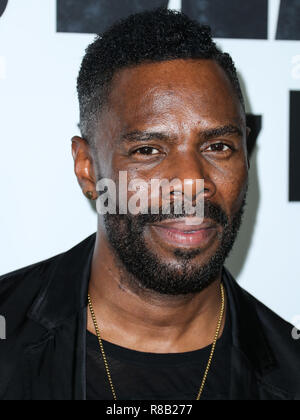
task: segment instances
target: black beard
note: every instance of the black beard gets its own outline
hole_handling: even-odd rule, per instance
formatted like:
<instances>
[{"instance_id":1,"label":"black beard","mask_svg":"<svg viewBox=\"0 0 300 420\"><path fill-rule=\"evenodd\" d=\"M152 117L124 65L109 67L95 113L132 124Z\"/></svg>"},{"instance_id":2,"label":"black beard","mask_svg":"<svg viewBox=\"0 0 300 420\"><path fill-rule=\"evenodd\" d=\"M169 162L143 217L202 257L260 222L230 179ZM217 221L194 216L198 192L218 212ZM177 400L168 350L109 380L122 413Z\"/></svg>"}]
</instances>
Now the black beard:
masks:
<instances>
[{"instance_id":1,"label":"black beard","mask_svg":"<svg viewBox=\"0 0 300 420\"><path fill-rule=\"evenodd\" d=\"M240 228L246 201L246 195L239 210L233 215L231 223L221 207L208 201L205 204L205 216L223 227L219 238L220 244L216 252L207 263L201 266L193 263L193 259L203 251L199 250L175 250L176 264L167 264L148 249L144 236L145 227L149 224L156 223L168 219L175 219L185 216L185 214L157 215L140 214L135 216L129 215L117 215L105 214L104 219L109 241L115 254L130 276L131 281L140 288L163 295L173 296L195 294L204 290L216 280L222 269L226 259L231 251Z\"/></svg>"}]
</instances>

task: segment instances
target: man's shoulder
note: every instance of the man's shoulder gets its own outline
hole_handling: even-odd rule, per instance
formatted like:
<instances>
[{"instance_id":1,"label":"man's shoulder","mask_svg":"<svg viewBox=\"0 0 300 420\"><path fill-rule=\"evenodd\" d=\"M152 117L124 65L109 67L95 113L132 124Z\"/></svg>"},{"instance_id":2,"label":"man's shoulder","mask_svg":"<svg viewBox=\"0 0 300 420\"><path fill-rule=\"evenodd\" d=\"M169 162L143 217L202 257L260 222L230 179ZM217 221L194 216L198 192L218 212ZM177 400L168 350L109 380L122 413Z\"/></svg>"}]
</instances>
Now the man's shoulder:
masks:
<instances>
[{"instance_id":1,"label":"man's shoulder","mask_svg":"<svg viewBox=\"0 0 300 420\"><path fill-rule=\"evenodd\" d=\"M58 255L55 256L50 258L30 265L21 268L7 273L0 276L0 291L6 284L11 283L15 283L21 281L26 278L30 277L34 277L38 276L40 272L54 261L60 256Z\"/></svg>"},{"instance_id":2,"label":"man's shoulder","mask_svg":"<svg viewBox=\"0 0 300 420\"><path fill-rule=\"evenodd\" d=\"M298 331L291 324L278 315L259 300L241 287L227 271L229 290L233 299L233 304L236 309L236 314L235 321L238 328L236 331L237 335L237 340L235 344L245 357L249 365L253 367L258 380L261 399L300 399L300 377L298 373L300 370L300 336L297 340Z\"/></svg>"},{"instance_id":3,"label":"man's shoulder","mask_svg":"<svg viewBox=\"0 0 300 420\"><path fill-rule=\"evenodd\" d=\"M285 320L271 309L264 304L258 299L256 298L247 291L243 290L244 293L256 309L257 314L263 326L267 333L270 332L275 339L281 336L286 338L293 339L292 343L300 345L300 340L295 340L293 332L294 326L290 323Z\"/></svg>"},{"instance_id":4,"label":"man's shoulder","mask_svg":"<svg viewBox=\"0 0 300 420\"><path fill-rule=\"evenodd\" d=\"M300 379L299 374L295 375L295 371L299 371L300 367L300 336L299 332L295 326L285 320L264 304L259 300L243 289L243 292L255 309L259 320L262 326L262 330L266 340L279 366L283 367L283 372L281 369L281 375L288 375L287 381L294 379L298 386L300 386ZM300 396L300 389L299 392L299 398Z\"/></svg>"},{"instance_id":5,"label":"man's shoulder","mask_svg":"<svg viewBox=\"0 0 300 420\"><path fill-rule=\"evenodd\" d=\"M30 301L34 298L46 281L48 276L48 272L55 263L56 260L59 259L60 255L58 255L48 259L5 274L0 276L0 305L1 311L5 308L9 313L9 309L14 307L14 302L19 301L22 296L23 296L22 302ZM10 301L11 306L7 305Z\"/></svg>"},{"instance_id":6,"label":"man's shoulder","mask_svg":"<svg viewBox=\"0 0 300 420\"><path fill-rule=\"evenodd\" d=\"M92 235L83 241L67 251L42 261L0 276L0 313L3 312L4 307L8 312L14 308L16 302L22 306L27 304L29 306L33 299L38 295L41 290L47 290L48 284L53 278L57 276L57 268L63 264L65 270L74 270L77 262L80 256L85 254L84 251L90 249L95 239L95 235Z\"/></svg>"}]
</instances>

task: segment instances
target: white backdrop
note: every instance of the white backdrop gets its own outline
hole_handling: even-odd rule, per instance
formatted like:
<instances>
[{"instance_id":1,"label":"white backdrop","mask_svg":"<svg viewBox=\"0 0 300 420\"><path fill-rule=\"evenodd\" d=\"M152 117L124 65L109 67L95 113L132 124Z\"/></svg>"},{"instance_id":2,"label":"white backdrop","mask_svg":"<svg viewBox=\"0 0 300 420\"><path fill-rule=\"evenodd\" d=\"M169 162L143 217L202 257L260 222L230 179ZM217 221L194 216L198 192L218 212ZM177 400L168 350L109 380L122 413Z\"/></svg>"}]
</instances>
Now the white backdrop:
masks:
<instances>
[{"instance_id":1,"label":"white backdrop","mask_svg":"<svg viewBox=\"0 0 300 420\"><path fill-rule=\"evenodd\" d=\"M87 200L83 197L73 174L73 164L70 151L72 135L77 134L78 110L76 91L76 78L85 48L94 39L93 35L56 33L56 0L10 0L6 10L0 21L0 108L1 128L0 179L1 195L0 218L0 275L67 250L96 230L96 215ZM232 54L247 89L248 110L255 114L263 115L263 127L252 161L249 203L242 232L227 265L237 278L240 284L287 320L296 322L295 317L300 314L300 261L299 248L300 226L300 202L288 202L289 128L289 90L300 90L300 41L274 41L280 0L270 0L269 17L269 40L249 40L217 39L218 44ZM180 0L171 0L169 6L173 8L180 8Z\"/></svg>"}]
</instances>

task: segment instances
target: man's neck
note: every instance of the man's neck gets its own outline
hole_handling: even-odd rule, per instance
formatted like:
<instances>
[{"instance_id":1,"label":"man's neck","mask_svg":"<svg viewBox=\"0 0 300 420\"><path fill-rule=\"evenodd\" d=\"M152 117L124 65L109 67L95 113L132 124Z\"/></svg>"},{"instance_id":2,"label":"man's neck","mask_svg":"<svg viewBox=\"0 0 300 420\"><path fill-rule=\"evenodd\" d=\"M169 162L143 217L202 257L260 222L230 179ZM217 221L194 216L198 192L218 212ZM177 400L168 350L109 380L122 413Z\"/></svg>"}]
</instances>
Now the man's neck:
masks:
<instances>
[{"instance_id":1,"label":"man's neck","mask_svg":"<svg viewBox=\"0 0 300 420\"><path fill-rule=\"evenodd\" d=\"M117 260L103 236L98 234L93 258L89 290L98 322L102 338L117 345L139 351L153 353L177 353L197 350L211 344L214 338L221 307L221 294L220 290L221 272L217 279L206 289L198 294L183 296L165 296L143 290L134 283L127 272ZM90 314L88 314L88 330L94 334L95 331Z\"/></svg>"}]
</instances>

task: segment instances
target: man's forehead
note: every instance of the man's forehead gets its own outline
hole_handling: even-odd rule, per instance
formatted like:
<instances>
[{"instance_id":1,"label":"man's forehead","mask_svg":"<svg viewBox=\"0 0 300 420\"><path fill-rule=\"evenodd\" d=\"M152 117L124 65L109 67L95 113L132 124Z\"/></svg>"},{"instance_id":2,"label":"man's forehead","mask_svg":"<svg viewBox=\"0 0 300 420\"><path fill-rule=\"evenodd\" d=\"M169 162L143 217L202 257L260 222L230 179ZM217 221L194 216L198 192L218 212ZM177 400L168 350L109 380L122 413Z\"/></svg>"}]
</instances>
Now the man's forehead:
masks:
<instances>
[{"instance_id":1,"label":"man's forehead","mask_svg":"<svg viewBox=\"0 0 300 420\"><path fill-rule=\"evenodd\" d=\"M189 95L193 98L206 96L213 101L215 97L229 97L236 96L231 82L225 72L218 63L212 60L186 60L180 59L155 63L149 63L123 69L116 73L111 84L109 99L109 103L115 107L122 107L130 103L132 104L141 102L141 105L146 105L148 100L155 101L160 100L161 96L166 101L165 105L174 101L179 100L181 95Z\"/></svg>"},{"instance_id":2,"label":"man's forehead","mask_svg":"<svg viewBox=\"0 0 300 420\"><path fill-rule=\"evenodd\" d=\"M187 121L199 121L206 119L216 120L216 124L227 124L234 120L242 119L243 115L242 107L231 83L223 69L214 60L176 60L165 62L144 64L119 71L115 76L111 86L107 109L110 117L114 116L113 120L120 120L120 123L135 129L137 121L142 124L160 124L162 120Z\"/></svg>"}]
</instances>

